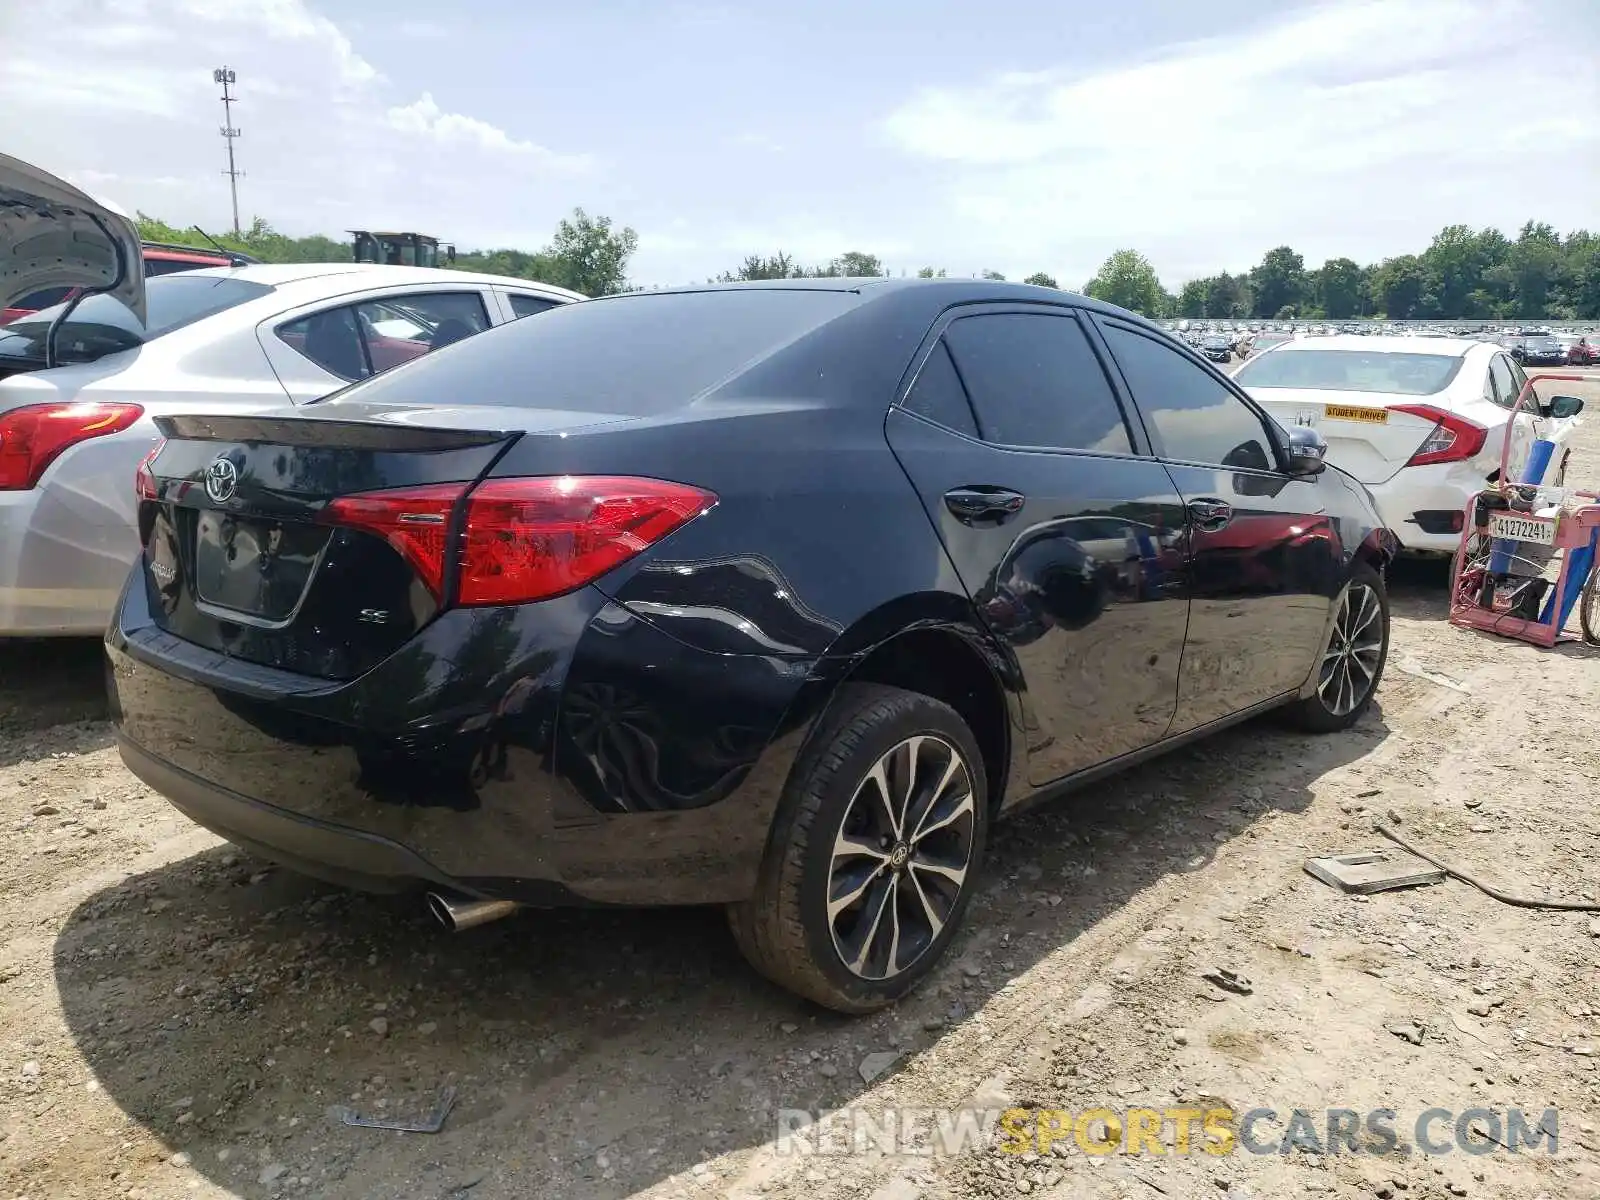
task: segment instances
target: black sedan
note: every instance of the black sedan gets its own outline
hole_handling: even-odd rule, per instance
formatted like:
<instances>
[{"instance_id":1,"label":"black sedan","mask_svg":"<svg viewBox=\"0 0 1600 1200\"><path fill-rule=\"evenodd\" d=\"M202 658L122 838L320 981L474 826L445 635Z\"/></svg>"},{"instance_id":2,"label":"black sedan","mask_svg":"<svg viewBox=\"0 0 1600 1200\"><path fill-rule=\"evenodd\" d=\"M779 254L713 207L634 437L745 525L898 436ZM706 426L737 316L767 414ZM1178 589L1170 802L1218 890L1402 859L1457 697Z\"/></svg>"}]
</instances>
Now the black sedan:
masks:
<instances>
[{"instance_id":1,"label":"black sedan","mask_svg":"<svg viewBox=\"0 0 1600 1200\"><path fill-rule=\"evenodd\" d=\"M1518 337L1510 348L1511 355L1518 362L1526 366L1547 365L1562 365L1566 363L1567 357L1566 348L1552 335L1531 335Z\"/></svg>"},{"instance_id":2,"label":"black sedan","mask_svg":"<svg viewBox=\"0 0 1600 1200\"><path fill-rule=\"evenodd\" d=\"M1395 548L1362 484L1326 465L1314 431L1282 429L1217 370L1132 313L1062 292L987 281L820 280L617 295L511 323L291 412L161 418L164 439L137 477L142 551L106 637L121 755L131 769L200 824L287 866L362 889L428 891L435 911L458 928L541 904L727 904L736 941L759 970L822 1005L858 1013L893 1002L928 972L957 933L994 819L1269 709L1317 732L1348 728L1370 705L1387 657L1389 622L1383 571Z\"/></svg>"},{"instance_id":3,"label":"black sedan","mask_svg":"<svg viewBox=\"0 0 1600 1200\"><path fill-rule=\"evenodd\" d=\"M1214 334L1203 338L1199 347L1201 354L1210 361L1225 363L1230 361L1234 350L1234 346L1231 340L1224 335Z\"/></svg>"}]
</instances>

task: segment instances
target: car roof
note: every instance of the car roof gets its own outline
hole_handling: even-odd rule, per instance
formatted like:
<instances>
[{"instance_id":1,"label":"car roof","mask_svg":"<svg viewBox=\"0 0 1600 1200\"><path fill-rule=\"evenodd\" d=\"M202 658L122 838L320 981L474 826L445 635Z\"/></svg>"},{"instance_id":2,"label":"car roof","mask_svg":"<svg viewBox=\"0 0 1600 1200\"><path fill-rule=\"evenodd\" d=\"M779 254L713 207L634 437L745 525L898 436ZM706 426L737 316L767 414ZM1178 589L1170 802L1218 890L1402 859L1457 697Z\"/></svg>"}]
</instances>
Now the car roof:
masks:
<instances>
[{"instance_id":1,"label":"car roof","mask_svg":"<svg viewBox=\"0 0 1600 1200\"><path fill-rule=\"evenodd\" d=\"M204 268L183 273L187 277L233 278L275 287L321 279L336 285L336 290L353 290L362 288L447 283L494 285L531 289L576 300L585 298L578 293L554 285L527 279L448 269L359 263L254 264L237 267Z\"/></svg>"},{"instance_id":2,"label":"car roof","mask_svg":"<svg viewBox=\"0 0 1600 1200\"><path fill-rule=\"evenodd\" d=\"M960 278L823 277L815 278L760 280L653 288L601 298L608 302L660 295L731 290L759 291L774 290L849 292L858 293L864 300L897 298L909 303L943 307L958 303L995 302L1069 304L1136 323L1158 332L1164 332L1156 324L1138 314L1081 294L1048 287L1004 281Z\"/></svg>"},{"instance_id":3,"label":"car roof","mask_svg":"<svg viewBox=\"0 0 1600 1200\"><path fill-rule=\"evenodd\" d=\"M1460 357L1477 348L1491 344L1473 339L1450 337L1425 337L1410 335L1385 336L1352 334L1337 334L1292 340L1277 348L1274 353L1287 353L1320 350L1336 350L1390 353L1419 353Z\"/></svg>"}]
</instances>

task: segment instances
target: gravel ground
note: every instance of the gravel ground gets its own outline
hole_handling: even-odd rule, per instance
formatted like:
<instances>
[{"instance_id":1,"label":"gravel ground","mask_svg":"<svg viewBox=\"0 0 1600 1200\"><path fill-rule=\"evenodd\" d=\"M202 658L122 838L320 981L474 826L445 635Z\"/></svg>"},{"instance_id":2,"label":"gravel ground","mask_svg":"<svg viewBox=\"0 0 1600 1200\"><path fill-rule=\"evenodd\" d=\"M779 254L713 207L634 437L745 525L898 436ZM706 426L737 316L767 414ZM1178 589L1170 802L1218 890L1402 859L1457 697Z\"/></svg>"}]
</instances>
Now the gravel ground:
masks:
<instances>
[{"instance_id":1,"label":"gravel ground","mask_svg":"<svg viewBox=\"0 0 1600 1200\"><path fill-rule=\"evenodd\" d=\"M1419 561L1396 568L1394 647L1377 706L1353 732L1316 739L1253 723L1000 828L968 930L930 986L892 1012L854 1021L813 1010L751 975L714 911L534 913L451 938L409 901L343 894L243 855L189 824L121 768L106 724L98 647L64 643L0 648L0 1195L39 1197L756 1197L901 1200L923 1197L1479 1196L1501 1200L1599 1196L1600 991L1593 917L1507 907L1457 882L1358 900L1303 875L1305 857L1371 847L1370 819L1395 814L1406 834L1518 892L1596 899L1593 791L1600 748L1573 733L1593 726L1600 689L1600 651L1568 645L1551 652L1452 629L1444 623L1444 569ZM778 1109L1174 1107L1248 1108L1398 1110L1402 1141L1425 1108L1559 1109L1559 1152L1372 1156L1346 1153L1086 1155L1069 1140L1049 1155L783 1157L773 1146ZM448 1085L458 1096L441 1134L411 1135L344 1126L339 1105L373 1116L419 1116ZM1573 481L1600 486L1600 377L1582 389L1596 411L1579 434ZM1247 996L1201 978L1220 967L1251 979Z\"/></svg>"}]
</instances>

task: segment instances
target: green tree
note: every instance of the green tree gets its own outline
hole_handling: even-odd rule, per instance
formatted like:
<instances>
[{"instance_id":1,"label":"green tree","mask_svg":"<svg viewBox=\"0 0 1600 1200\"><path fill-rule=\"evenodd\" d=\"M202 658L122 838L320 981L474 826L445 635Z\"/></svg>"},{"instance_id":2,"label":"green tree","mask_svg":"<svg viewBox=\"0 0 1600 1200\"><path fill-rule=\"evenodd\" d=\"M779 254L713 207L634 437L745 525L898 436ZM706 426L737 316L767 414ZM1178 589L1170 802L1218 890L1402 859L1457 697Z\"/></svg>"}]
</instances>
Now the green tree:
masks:
<instances>
[{"instance_id":1,"label":"green tree","mask_svg":"<svg viewBox=\"0 0 1600 1200\"><path fill-rule=\"evenodd\" d=\"M1317 274L1317 300L1325 316L1331 319L1343 319L1361 314L1364 307L1366 288L1365 274L1360 266L1350 258L1343 257L1328 260Z\"/></svg>"},{"instance_id":2,"label":"green tree","mask_svg":"<svg viewBox=\"0 0 1600 1200\"><path fill-rule=\"evenodd\" d=\"M1145 315L1158 315L1162 311L1164 292L1154 269L1145 257L1133 249L1119 249L1111 254L1094 277L1084 285L1085 294Z\"/></svg>"},{"instance_id":3,"label":"green tree","mask_svg":"<svg viewBox=\"0 0 1600 1200\"><path fill-rule=\"evenodd\" d=\"M610 217L591 217L580 207L574 209L571 218L561 220L547 252L554 278L549 281L593 297L621 291L626 285L628 263L638 246L638 235L631 227L615 229Z\"/></svg>"},{"instance_id":4,"label":"green tree","mask_svg":"<svg viewBox=\"0 0 1600 1200\"><path fill-rule=\"evenodd\" d=\"M1199 318L1205 316L1206 279L1193 279L1184 284L1177 298L1176 309L1178 316L1188 318Z\"/></svg>"},{"instance_id":5,"label":"green tree","mask_svg":"<svg viewBox=\"0 0 1600 1200\"><path fill-rule=\"evenodd\" d=\"M1522 228L1518 238L1511 248L1509 263L1514 290L1514 302L1517 315L1527 319L1537 319L1545 317L1552 286L1558 281L1563 265L1560 241L1553 228L1548 224L1529 221Z\"/></svg>"},{"instance_id":6,"label":"green tree","mask_svg":"<svg viewBox=\"0 0 1600 1200\"><path fill-rule=\"evenodd\" d=\"M997 271L986 269L981 272L981 278L985 280L994 281L1005 281L1005 275Z\"/></svg>"},{"instance_id":7,"label":"green tree","mask_svg":"<svg viewBox=\"0 0 1600 1200\"><path fill-rule=\"evenodd\" d=\"M1403 320L1416 318L1423 310L1427 282L1425 268L1417 255L1403 255L1385 260L1378 269L1373 284L1374 294L1382 308L1385 316L1392 320Z\"/></svg>"},{"instance_id":8,"label":"green tree","mask_svg":"<svg viewBox=\"0 0 1600 1200\"><path fill-rule=\"evenodd\" d=\"M1055 289L1059 288L1059 284L1053 276L1041 271L1031 274L1022 281L1027 284Z\"/></svg>"},{"instance_id":9,"label":"green tree","mask_svg":"<svg viewBox=\"0 0 1600 1200\"><path fill-rule=\"evenodd\" d=\"M725 272L717 278L719 282L726 282L783 279L800 277L802 273L792 256L781 250L769 257L749 255L738 270L731 273Z\"/></svg>"},{"instance_id":10,"label":"green tree","mask_svg":"<svg viewBox=\"0 0 1600 1200\"><path fill-rule=\"evenodd\" d=\"M1235 276L1225 273L1203 280L1203 315L1209 318L1237 319L1249 316L1251 312L1251 296L1248 279L1244 275Z\"/></svg>"},{"instance_id":11,"label":"green tree","mask_svg":"<svg viewBox=\"0 0 1600 1200\"><path fill-rule=\"evenodd\" d=\"M841 255L830 265L835 268L834 274L847 278L883 276L887 274L880 260L877 256L858 251L848 251Z\"/></svg>"},{"instance_id":12,"label":"green tree","mask_svg":"<svg viewBox=\"0 0 1600 1200\"><path fill-rule=\"evenodd\" d=\"M1276 317L1285 307L1295 311L1303 304L1306 293L1306 280L1302 256L1287 246L1280 246L1269 251L1258 266L1251 271L1249 278L1253 295L1253 313L1259 317Z\"/></svg>"},{"instance_id":13,"label":"green tree","mask_svg":"<svg viewBox=\"0 0 1600 1200\"><path fill-rule=\"evenodd\" d=\"M930 267L922 267L917 273L918 277L928 279L937 278L941 279L946 278L946 271L942 268L937 269Z\"/></svg>"}]
</instances>

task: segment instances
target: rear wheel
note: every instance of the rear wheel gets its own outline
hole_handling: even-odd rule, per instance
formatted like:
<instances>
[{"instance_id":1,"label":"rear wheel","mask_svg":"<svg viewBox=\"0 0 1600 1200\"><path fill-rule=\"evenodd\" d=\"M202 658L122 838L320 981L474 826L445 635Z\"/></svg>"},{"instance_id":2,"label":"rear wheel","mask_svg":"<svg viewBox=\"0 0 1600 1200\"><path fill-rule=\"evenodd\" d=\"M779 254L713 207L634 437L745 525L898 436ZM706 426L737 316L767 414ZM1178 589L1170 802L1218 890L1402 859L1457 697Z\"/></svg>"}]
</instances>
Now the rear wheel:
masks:
<instances>
[{"instance_id":1,"label":"rear wheel","mask_svg":"<svg viewBox=\"0 0 1600 1200\"><path fill-rule=\"evenodd\" d=\"M1351 578L1338 601L1331 636L1317 667L1317 675L1312 693L1285 709L1286 716L1295 724L1311 732L1331 732L1352 727L1370 706L1386 664L1390 632L1389 606L1383 577L1366 563L1356 563Z\"/></svg>"},{"instance_id":2,"label":"rear wheel","mask_svg":"<svg viewBox=\"0 0 1600 1200\"><path fill-rule=\"evenodd\" d=\"M982 760L971 732L951 707L924 695L884 685L852 684L843 687L790 776L754 896L729 908L730 924L742 952L762 975L824 1006L847 1013L868 1013L902 998L933 968L953 937L968 906L986 835L988 808Z\"/></svg>"},{"instance_id":3,"label":"rear wheel","mask_svg":"<svg viewBox=\"0 0 1600 1200\"><path fill-rule=\"evenodd\" d=\"M1596 561L1592 567L1581 592L1578 605L1581 630L1585 642L1591 645L1600 646L1600 561Z\"/></svg>"}]
</instances>

